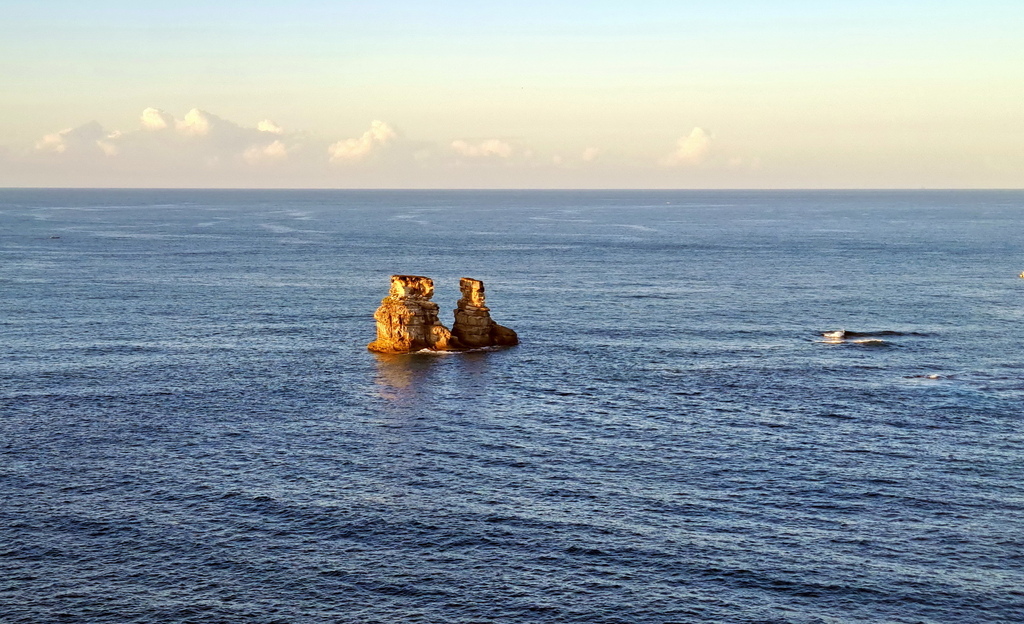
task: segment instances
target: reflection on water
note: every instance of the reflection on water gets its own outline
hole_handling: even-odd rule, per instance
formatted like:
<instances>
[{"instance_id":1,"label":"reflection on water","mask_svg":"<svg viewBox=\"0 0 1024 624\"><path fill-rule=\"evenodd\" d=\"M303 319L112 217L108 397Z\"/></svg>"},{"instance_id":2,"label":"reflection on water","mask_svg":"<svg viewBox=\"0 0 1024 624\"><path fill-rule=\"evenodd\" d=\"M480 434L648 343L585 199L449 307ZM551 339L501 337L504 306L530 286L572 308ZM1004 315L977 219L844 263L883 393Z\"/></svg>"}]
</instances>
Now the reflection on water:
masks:
<instances>
[{"instance_id":1,"label":"reflection on water","mask_svg":"<svg viewBox=\"0 0 1024 624\"><path fill-rule=\"evenodd\" d=\"M442 356L430 354L403 354L399 355L374 353L377 366L377 375L375 380L380 396L391 401L403 401L413 399L430 388L434 371Z\"/></svg>"},{"instance_id":2,"label":"reflection on water","mask_svg":"<svg viewBox=\"0 0 1024 624\"><path fill-rule=\"evenodd\" d=\"M377 374L374 380L379 396L393 402L400 403L435 397L441 394L461 394L474 395L487 385L488 359L494 354L489 349L471 352L453 353L372 354L376 361Z\"/></svg>"}]
</instances>

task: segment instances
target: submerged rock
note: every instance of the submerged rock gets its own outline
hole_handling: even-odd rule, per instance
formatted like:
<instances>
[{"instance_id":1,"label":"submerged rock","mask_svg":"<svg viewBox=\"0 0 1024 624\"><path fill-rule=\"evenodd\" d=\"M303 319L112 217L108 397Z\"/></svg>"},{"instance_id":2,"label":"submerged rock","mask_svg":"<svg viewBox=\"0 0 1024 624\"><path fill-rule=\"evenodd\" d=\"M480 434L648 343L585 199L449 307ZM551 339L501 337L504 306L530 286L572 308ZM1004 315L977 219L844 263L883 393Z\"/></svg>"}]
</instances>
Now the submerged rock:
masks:
<instances>
[{"instance_id":1,"label":"submerged rock","mask_svg":"<svg viewBox=\"0 0 1024 624\"><path fill-rule=\"evenodd\" d=\"M428 277L407 275L392 275L389 295L385 297L374 315L378 338L368 345L369 350L380 353L408 353L422 350L453 351L494 346L511 346L519 343L516 332L493 321L485 304L483 281L464 277L460 281L461 297L457 304L453 329L449 330L438 320L438 305L430 300L434 293L433 281Z\"/></svg>"},{"instance_id":2,"label":"submerged rock","mask_svg":"<svg viewBox=\"0 0 1024 624\"><path fill-rule=\"evenodd\" d=\"M518 338L516 332L493 321L485 304L485 289L482 281L470 278L460 278L461 297L454 312L456 318L451 333L464 345L471 348L493 346L512 346L518 344Z\"/></svg>"},{"instance_id":3,"label":"submerged rock","mask_svg":"<svg viewBox=\"0 0 1024 624\"><path fill-rule=\"evenodd\" d=\"M381 305L374 314L377 330L377 338L367 346L369 350L382 353L406 353L427 349L440 351L457 350L463 347L438 319L438 305L430 300L434 291L433 281L428 277L408 275L392 275L389 295L383 299Z\"/></svg>"}]
</instances>

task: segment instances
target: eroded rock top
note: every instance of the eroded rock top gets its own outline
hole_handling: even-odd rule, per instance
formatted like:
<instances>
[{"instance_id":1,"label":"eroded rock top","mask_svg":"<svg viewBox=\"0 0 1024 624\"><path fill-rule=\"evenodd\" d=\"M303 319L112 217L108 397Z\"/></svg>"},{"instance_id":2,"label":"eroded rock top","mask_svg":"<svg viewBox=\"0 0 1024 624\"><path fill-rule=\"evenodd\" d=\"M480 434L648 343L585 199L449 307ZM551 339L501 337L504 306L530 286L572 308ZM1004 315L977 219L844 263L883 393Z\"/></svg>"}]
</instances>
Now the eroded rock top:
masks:
<instances>
[{"instance_id":1,"label":"eroded rock top","mask_svg":"<svg viewBox=\"0 0 1024 624\"><path fill-rule=\"evenodd\" d=\"M485 300L485 289L482 281L476 279L464 277L460 279L460 289L462 297L457 303L458 307L462 308L469 306L486 309Z\"/></svg>"},{"instance_id":2,"label":"eroded rock top","mask_svg":"<svg viewBox=\"0 0 1024 624\"><path fill-rule=\"evenodd\" d=\"M429 300L433 296L434 290L433 280L429 277L412 275L391 275L390 296L399 297L421 298Z\"/></svg>"}]
</instances>

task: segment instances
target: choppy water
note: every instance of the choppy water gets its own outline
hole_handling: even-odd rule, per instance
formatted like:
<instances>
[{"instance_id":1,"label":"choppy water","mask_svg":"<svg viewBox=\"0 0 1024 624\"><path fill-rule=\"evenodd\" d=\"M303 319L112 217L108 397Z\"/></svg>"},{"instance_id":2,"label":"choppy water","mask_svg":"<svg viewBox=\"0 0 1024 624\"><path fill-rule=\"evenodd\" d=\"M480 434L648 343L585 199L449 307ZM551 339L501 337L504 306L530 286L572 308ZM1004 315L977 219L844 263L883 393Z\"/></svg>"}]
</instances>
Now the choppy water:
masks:
<instances>
[{"instance_id":1,"label":"choppy water","mask_svg":"<svg viewBox=\"0 0 1024 624\"><path fill-rule=\"evenodd\" d=\"M1 191L0 196L0 622L286 622L309 623L1015 622L1024 620L1024 279L1024 192L457 192ZM431 275L447 323L461 275L484 279L494 319L519 331L521 347L485 353L380 357L364 351L391 272ZM829 340L820 333L837 330L866 333Z\"/></svg>"}]
</instances>

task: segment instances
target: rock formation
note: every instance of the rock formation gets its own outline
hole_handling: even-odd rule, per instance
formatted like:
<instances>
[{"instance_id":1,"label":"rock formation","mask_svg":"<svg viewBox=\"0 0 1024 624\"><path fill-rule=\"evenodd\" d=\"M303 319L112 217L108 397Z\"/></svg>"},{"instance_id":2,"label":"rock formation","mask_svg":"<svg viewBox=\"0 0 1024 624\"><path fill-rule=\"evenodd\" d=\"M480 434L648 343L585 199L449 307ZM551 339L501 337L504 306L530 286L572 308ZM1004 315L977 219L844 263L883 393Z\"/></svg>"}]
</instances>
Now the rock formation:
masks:
<instances>
[{"instance_id":1,"label":"rock formation","mask_svg":"<svg viewBox=\"0 0 1024 624\"><path fill-rule=\"evenodd\" d=\"M518 338L516 332L493 321L485 304L485 289L482 281L470 278L460 278L461 297L454 312L456 318L451 332L464 346L471 348L494 346L510 346L518 344Z\"/></svg>"},{"instance_id":2,"label":"rock formation","mask_svg":"<svg viewBox=\"0 0 1024 624\"><path fill-rule=\"evenodd\" d=\"M433 281L428 277L407 275L392 275L389 295L383 299L381 305L374 314L377 330L377 338L367 346L369 350L382 353L407 353L426 349L444 351L463 348L438 318L438 305L430 300L434 293Z\"/></svg>"},{"instance_id":3,"label":"rock formation","mask_svg":"<svg viewBox=\"0 0 1024 624\"><path fill-rule=\"evenodd\" d=\"M483 281L463 277L460 281L461 298L455 311L455 324L450 332L438 319L438 305L430 300L434 291L432 279L422 276L392 275L389 295L385 297L374 315L377 328L377 338L367 346L369 350L381 353L408 353L423 350L452 351L493 346L510 346L518 344L516 332L493 321L485 304Z\"/></svg>"}]
</instances>

